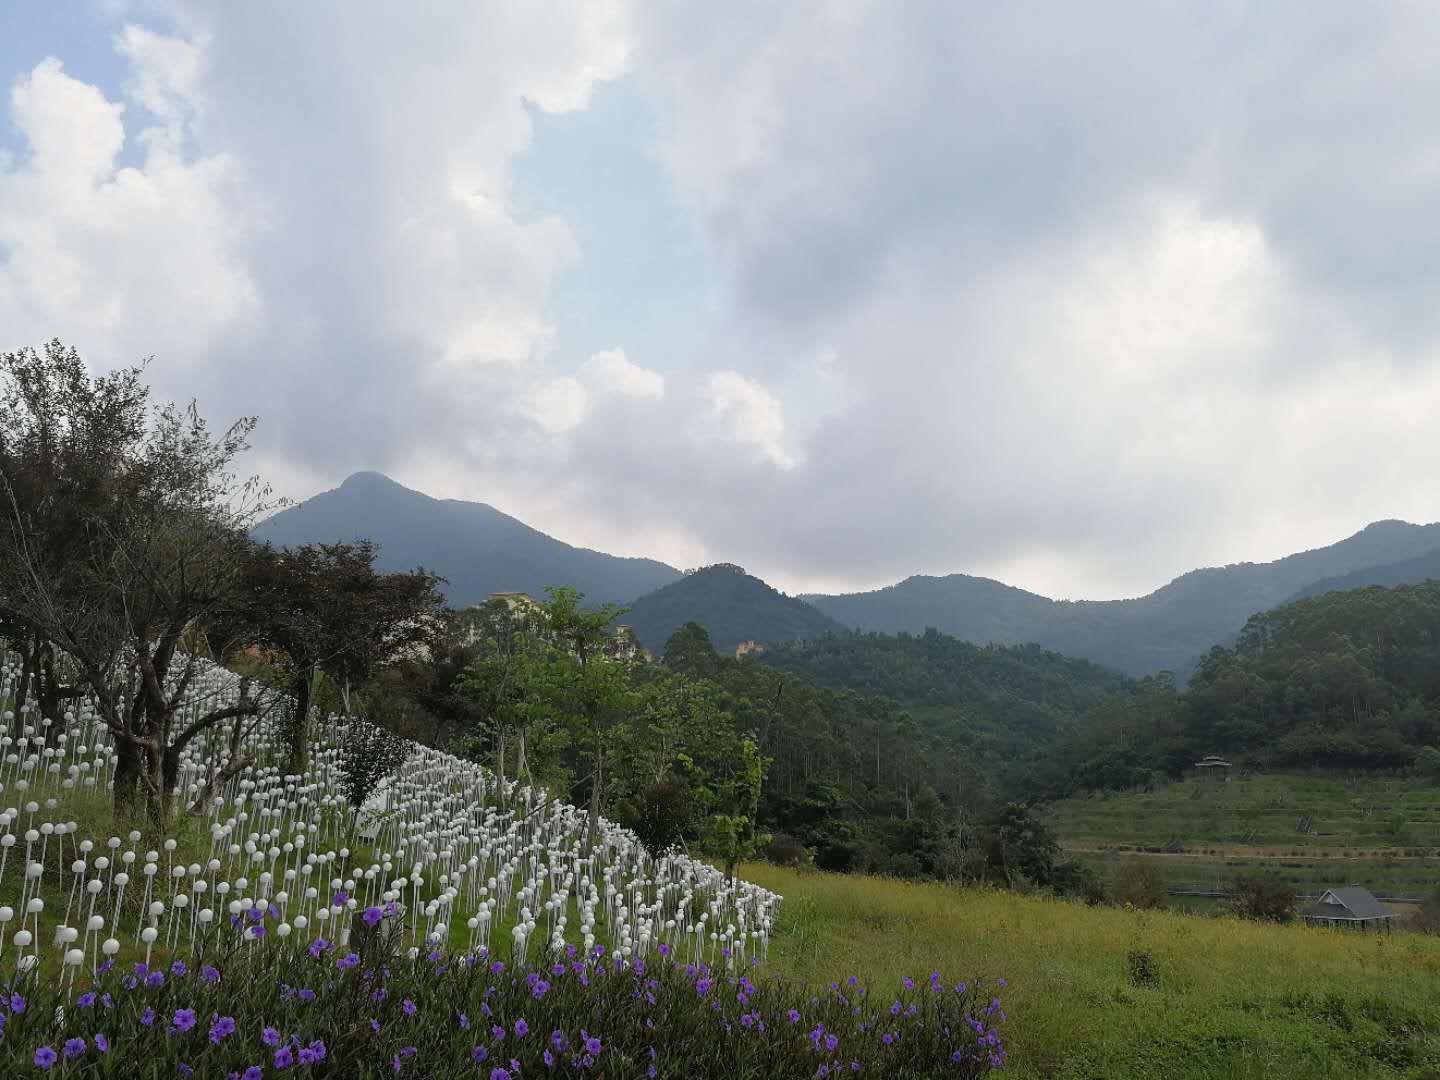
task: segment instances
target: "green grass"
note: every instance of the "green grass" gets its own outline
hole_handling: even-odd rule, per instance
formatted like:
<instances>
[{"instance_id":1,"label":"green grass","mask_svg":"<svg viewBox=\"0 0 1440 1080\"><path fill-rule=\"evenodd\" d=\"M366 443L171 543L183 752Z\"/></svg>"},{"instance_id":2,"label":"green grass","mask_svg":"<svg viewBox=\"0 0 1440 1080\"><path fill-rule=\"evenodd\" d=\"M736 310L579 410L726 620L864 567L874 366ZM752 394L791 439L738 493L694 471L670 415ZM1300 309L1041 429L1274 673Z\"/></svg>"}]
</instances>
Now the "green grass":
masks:
<instances>
[{"instance_id":1,"label":"green grass","mask_svg":"<svg viewBox=\"0 0 1440 1080\"><path fill-rule=\"evenodd\" d=\"M1163 912L1142 913L1004 893L746 865L742 876L785 895L779 932L771 948L770 967L784 974L821 984L858 973L881 994L907 974L921 979L937 968L948 977L1005 977L1012 1075L1030 1080L1187 1080L1191 1078L1440 1078L1440 942L1416 935L1362 935L1297 926L1280 927ZM1127 959L1130 950L1148 951L1159 965L1159 986L1150 989L1131 984Z\"/></svg>"}]
</instances>

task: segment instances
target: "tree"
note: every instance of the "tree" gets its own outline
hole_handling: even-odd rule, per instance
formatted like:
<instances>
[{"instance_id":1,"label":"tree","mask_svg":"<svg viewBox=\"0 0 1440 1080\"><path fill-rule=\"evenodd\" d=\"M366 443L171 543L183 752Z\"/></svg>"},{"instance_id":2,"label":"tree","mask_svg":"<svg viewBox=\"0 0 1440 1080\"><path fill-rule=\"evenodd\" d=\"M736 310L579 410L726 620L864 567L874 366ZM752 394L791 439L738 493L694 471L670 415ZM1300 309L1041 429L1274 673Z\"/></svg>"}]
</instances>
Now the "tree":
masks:
<instances>
[{"instance_id":1,"label":"tree","mask_svg":"<svg viewBox=\"0 0 1440 1080\"><path fill-rule=\"evenodd\" d=\"M86 683L70 679L42 627L22 603L23 585L12 579L5 589L5 571L19 572L28 562L53 591L68 568L83 556L90 517L103 509L129 455L136 453L145 433L147 390L141 380L143 363L92 379L77 351L52 340L40 354L31 347L0 356L0 535L0 633L18 653L22 663L16 688L14 737L18 737L30 711L56 724L65 703L84 694Z\"/></svg>"},{"instance_id":2,"label":"tree","mask_svg":"<svg viewBox=\"0 0 1440 1080\"><path fill-rule=\"evenodd\" d=\"M438 587L442 579L423 570L387 573L375 569L376 544L363 540L350 543L310 544L279 550L268 544L251 548L244 561L245 606L232 633L272 654L287 675L294 707L287 723L288 773L303 773L308 760L309 716L315 673L324 671L341 691L342 711L350 716L350 693L382 668L424 649L435 629L435 619L443 603Z\"/></svg>"},{"instance_id":3,"label":"tree","mask_svg":"<svg viewBox=\"0 0 1440 1080\"><path fill-rule=\"evenodd\" d=\"M606 757L610 733L632 702L627 664L606 654L611 625L626 609L608 603L595 610L582 609L583 594L570 587L547 588L547 601L540 606L546 628L561 658L569 658L574 666L569 678L560 680L562 686L568 686L569 710L565 710L576 747L591 766L589 807L587 817L587 850L593 850L597 839L605 782Z\"/></svg>"},{"instance_id":4,"label":"tree","mask_svg":"<svg viewBox=\"0 0 1440 1080\"><path fill-rule=\"evenodd\" d=\"M1033 808L1024 804L1012 802L1004 805L987 823L987 868L991 874L1008 886L1027 880L1037 885L1047 886L1052 883L1060 847L1053 834L1035 815Z\"/></svg>"},{"instance_id":5,"label":"tree","mask_svg":"<svg viewBox=\"0 0 1440 1080\"><path fill-rule=\"evenodd\" d=\"M358 717L351 719L345 728L340 746L340 768L342 789L352 808L352 827L359 812L383 780L401 767L414 751L414 744L376 723Z\"/></svg>"},{"instance_id":6,"label":"tree","mask_svg":"<svg viewBox=\"0 0 1440 1080\"><path fill-rule=\"evenodd\" d=\"M237 700L196 704L189 697L201 664L196 651L181 646L194 626L220 620L237 605L248 528L266 508L267 491L254 479L238 483L229 466L244 449L256 421L245 417L216 437L195 407L160 406L147 414L148 390L140 380L143 364L92 380L76 352L52 341L41 354L29 349L3 357L5 410L0 422L0 462L5 526L0 532L0 598L9 631L20 626L49 658L63 651L64 665L83 683L115 745L114 799L118 810L131 805L141 789L152 817L168 817L183 751L196 737L231 718L257 715L266 703L244 679Z\"/></svg>"},{"instance_id":7,"label":"tree","mask_svg":"<svg viewBox=\"0 0 1440 1080\"><path fill-rule=\"evenodd\" d=\"M540 606L528 604L513 605L499 598L458 615L465 665L454 680L455 693L463 703L465 718L472 735L492 741L495 767L502 798L507 770L507 748L513 735L516 742L516 779L530 771L527 748L532 727L555 720L568 709L571 679L569 658L559 654Z\"/></svg>"}]
</instances>

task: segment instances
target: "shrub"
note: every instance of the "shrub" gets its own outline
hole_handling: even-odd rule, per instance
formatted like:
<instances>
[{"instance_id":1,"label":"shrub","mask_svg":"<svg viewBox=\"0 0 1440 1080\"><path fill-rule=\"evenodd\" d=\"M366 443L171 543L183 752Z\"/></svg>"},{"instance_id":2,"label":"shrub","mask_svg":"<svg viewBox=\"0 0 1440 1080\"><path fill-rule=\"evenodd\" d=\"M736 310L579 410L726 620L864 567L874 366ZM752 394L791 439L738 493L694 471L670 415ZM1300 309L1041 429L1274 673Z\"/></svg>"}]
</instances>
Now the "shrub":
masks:
<instances>
[{"instance_id":1,"label":"shrub","mask_svg":"<svg viewBox=\"0 0 1440 1080\"><path fill-rule=\"evenodd\" d=\"M1231 912L1243 918L1281 923L1288 922L1294 918L1295 890L1287 884L1257 876L1242 876L1235 880L1228 902Z\"/></svg>"},{"instance_id":2,"label":"shrub","mask_svg":"<svg viewBox=\"0 0 1440 1080\"><path fill-rule=\"evenodd\" d=\"M770 863L781 866L795 868L813 864L813 855L797 838L785 833L778 833L773 836L763 853L765 859Z\"/></svg>"},{"instance_id":3,"label":"shrub","mask_svg":"<svg viewBox=\"0 0 1440 1080\"><path fill-rule=\"evenodd\" d=\"M1132 860L1121 865L1115 876L1110 896L1117 904L1128 905L1140 909L1150 909L1164 907L1167 897L1164 876L1160 868L1151 862L1143 860Z\"/></svg>"},{"instance_id":4,"label":"shrub","mask_svg":"<svg viewBox=\"0 0 1440 1080\"><path fill-rule=\"evenodd\" d=\"M1130 983L1139 988L1157 988L1160 982L1160 972L1158 963L1148 950L1131 949L1127 954L1127 971Z\"/></svg>"}]
</instances>

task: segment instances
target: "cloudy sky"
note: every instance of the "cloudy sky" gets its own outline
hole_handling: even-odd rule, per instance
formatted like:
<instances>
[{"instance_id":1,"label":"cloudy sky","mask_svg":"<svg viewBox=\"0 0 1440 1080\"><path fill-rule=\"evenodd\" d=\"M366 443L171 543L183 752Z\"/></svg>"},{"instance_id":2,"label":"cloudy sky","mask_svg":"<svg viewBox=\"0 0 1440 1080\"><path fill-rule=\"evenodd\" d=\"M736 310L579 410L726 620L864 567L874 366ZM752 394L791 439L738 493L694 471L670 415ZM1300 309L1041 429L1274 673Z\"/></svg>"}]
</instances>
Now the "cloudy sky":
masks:
<instances>
[{"instance_id":1,"label":"cloudy sky","mask_svg":"<svg viewBox=\"0 0 1440 1080\"><path fill-rule=\"evenodd\" d=\"M977 572L1055 596L1103 598L1143 593L1191 567L1270 558L1331 542L1378 518L1440 519L1440 16L1430 4L893 2L773 3L209 3L0 1L0 348L63 337L100 368L151 354L159 393L198 401L213 420L259 415L253 467L298 499L369 467L435 495L486 501L570 542L687 565L734 560L789 591L873 587L916 573Z\"/></svg>"}]
</instances>

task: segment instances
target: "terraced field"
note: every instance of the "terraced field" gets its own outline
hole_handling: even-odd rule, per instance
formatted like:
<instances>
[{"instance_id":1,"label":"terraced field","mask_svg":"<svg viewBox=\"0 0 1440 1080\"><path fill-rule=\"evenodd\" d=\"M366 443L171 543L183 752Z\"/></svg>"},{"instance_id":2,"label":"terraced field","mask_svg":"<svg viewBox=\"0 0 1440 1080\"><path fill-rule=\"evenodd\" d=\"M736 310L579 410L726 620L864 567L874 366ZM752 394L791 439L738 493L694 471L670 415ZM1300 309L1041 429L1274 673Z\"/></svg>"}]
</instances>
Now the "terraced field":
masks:
<instances>
[{"instance_id":1,"label":"terraced field","mask_svg":"<svg viewBox=\"0 0 1440 1080\"><path fill-rule=\"evenodd\" d=\"M1186 779L1147 793L1096 794L1056 804L1050 819L1067 850L1109 872L1126 860L1141 858L1159 863L1171 885L1221 889L1241 873L1259 873L1283 879L1301 892L1314 892L1336 884L1360 884L1381 895L1419 897L1440 888L1440 786L1415 778L1340 777L1303 774L1267 774L1216 782Z\"/></svg>"}]
</instances>

